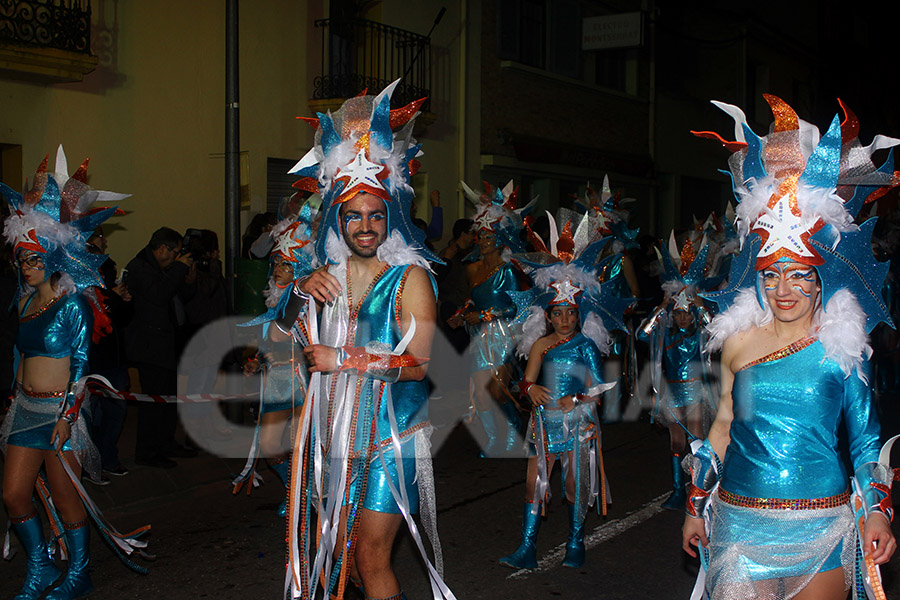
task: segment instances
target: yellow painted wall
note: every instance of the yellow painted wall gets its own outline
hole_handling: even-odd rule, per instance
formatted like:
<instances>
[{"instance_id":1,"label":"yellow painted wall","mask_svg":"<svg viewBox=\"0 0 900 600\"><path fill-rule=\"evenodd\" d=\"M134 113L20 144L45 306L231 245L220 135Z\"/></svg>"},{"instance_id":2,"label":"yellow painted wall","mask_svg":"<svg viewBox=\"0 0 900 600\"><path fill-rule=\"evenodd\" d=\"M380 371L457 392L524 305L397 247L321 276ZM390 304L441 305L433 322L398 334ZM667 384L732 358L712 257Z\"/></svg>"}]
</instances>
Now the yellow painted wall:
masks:
<instances>
[{"instance_id":1,"label":"yellow painted wall","mask_svg":"<svg viewBox=\"0 0 900 600\"><path fill-rule=\"evenodd\" d=\"M51 166L57 144L64 143L72 172L84 157L90 157L89 182L95 188L132 193L120 206L131 214L111 219L110 252L121 268L147 243L152 231L166 225L183 232L188 226L217 230L224 245L224 2L220 0L157 0L153 2L93 0L94 50L102 64L80 83L50 85L0 80L0 143L22 145L24 175L30 177L45 154L51 152ZM306 37L312 28L306 3L289 0L265 0L240 3L240 67L241 149L249 153L251 201L255 210L265 209L266 157L299 158L312 141L312 131L294 117L305 114L311 78Z\"/></svg>"}]
</instances>

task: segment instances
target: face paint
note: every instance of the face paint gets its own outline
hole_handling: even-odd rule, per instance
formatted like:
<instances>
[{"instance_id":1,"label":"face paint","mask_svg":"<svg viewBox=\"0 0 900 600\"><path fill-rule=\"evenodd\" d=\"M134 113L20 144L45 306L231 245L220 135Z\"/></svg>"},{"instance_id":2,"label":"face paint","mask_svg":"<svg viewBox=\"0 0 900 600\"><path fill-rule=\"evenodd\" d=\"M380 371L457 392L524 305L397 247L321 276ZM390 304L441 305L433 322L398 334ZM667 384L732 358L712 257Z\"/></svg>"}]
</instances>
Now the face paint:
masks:
<instances>
[{"instance_id":1,"label":"face paint","mask_svg":"<svg viewBox=\"0 0 900 600\"><path fill-rule=\"evenodd\" d=\"M814 268L796 262L775 263L762 271L763 285L768 302L778 320L790 322L811 315L817 301L819 289L817 274Z\"/></svg>"}]
</instances>

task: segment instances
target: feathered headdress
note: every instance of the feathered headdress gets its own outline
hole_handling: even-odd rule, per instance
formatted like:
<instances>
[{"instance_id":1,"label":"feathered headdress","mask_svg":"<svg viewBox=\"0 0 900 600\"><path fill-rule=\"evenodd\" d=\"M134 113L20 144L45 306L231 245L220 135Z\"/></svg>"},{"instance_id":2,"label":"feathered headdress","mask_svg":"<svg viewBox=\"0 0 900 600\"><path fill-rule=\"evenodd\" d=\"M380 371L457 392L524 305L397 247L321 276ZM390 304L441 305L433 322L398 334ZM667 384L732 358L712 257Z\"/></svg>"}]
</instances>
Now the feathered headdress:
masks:
<instances>
[{"instance_id":1,"label":"feathered headdress","mask_svg":"<svg viewBox=\"0 0 900 600\"><path fill-rule=\"evenodd\" d=\"M65 154L61 144L56 155L55 173L47 173L48 155L44 158L33 178L31 188L27 186L23 196L0 182L0 194L8 201L11 211L4 229L5 238L14 248L15 252L28 251L40 254L44 264L45 275L49 276L57 272L65 275L58 286L58 290L70 293L92 286L104 286L98 268L109 256L102 254L90 254L86 248L87 241L97 227L118 211L116 207L94 207L95 203L117 202L131 195L95 190L86 184L89 158L85 160L70 178ZM25 284L20 281L20 292Z\"/></svg>"},{"instance_id":2,"label":"feathered headdress","mask_svg":"<svg viewBox=\"0 0 900 600\"><path fill-rule=\"evenodd\" d=\"M475 208L472 231L491 230L497 238L497 246L509 249L511 253L523 252L525 248L520 236L524 226L524 219L536 204L537 197L533 198L527 205L521 208L518 207L519 195L518 190L511 179L502 189L493 186L487 182L483 182L485 192L478 194L462 181L460 182L465 195ZM481 256L476 244L468 259L476 259Z\"/></svg>"},{"instance_id":3,"label":"feathered headdress","mask_svg":"<svg viewBox=\"0 0 900 600\"><path fill-rule=\"evenodd\" d=\"M712 102L735 120L735 141L727 141L713 132L693 132L697 136L719 140L732 154L728 162L735 196L739 203L736 212L738 232L743 243L741 253L732 261L730 282L725 290L701 295L726 309L737 301L739 293L755 289L759 313L769 313L758 286L758 272L781 259L814 266L820 274L823 310L829 315L819 318L823 322L833 320L831 298L846 306L848 293L857 307L858 334L838 336L845 341L825 350L829 355L839 356L846 373L869 350L864 336L880 321L892 323L880 292L889 264L875 262L870 245L875 218L858 225L853 221L863 204L875 200L900 181L893 169L892 150L884 164L877 168L871 159L875 151L900 144L900 140L878 135L868 147L859 142L859 121L842 102L843 122L836 115L823 137L815 126L800 119L792 108L776 96L764 95L776 118L767 136L760 137L751 130L742 111L733 105ZM758 315L739 320L748 324L766 318ZM726 332L713 330L713 342L721 341ZM826 344L820 328L819 339ZM737 303L746 307L747 301Z\"/></svg>"},{"instance_id":4,"label":"feathered headdress","mask_svg":"<svg viewBox=\"0 0 900 600\"><path fill-rule=\"evenodd\" d=\"M692 300L698 291L712 289L719 279L708 277L708 254L711 247L704 236L697 244L688 236L679 252L674 234L672 230L669 240L668 249L656 250L661 269L660 276L661 286L667 298L673 302L673 308L688 311L692 308Z\"/></svg>"},{"instance_id":5,"label":"feathered headdress","mask_svg":"<svg viewBox=\"0 0 900 600\"><path fill-rule=\"evenodd\" d=\"M363 191L383 199L387 212L388 241L379 248L378 258L387 262L407 261L427 267L427 261L443 262L424 245L424 232L412 223L409 215L414 193L409 180L419 167L420 148L412 136L414 122L424 98L396 110L390 108L391 95L398 83L398 79L376 96L363 95L348 99L336 113L318 114L316 118L304 118L316 130L314 147L288 172L302 177L293 185L300 189L321 193L322 199L322 218L315 244L316 255L322 264L336 261L334 243L343 242L339 220L339 211L342 204ZM333 253L327 252L330 243Z\"/></svg>"},{"instance_id":6,"label":"feathered headdress","mask_svg":"<svg viewBox=\"0 0 900 600\"><path fill-rule=\"evenodd\" d=\"M560 232L555 221L548 212L551 236L549 246L535 234L529 231L533 243L538 251L514 256L513 260L529 275L534 285L531 289L523 292L508 292L518 307L513 323L523 324L523 334L518 347L519 354L527 354L531 346L545 331L545 310L550 306L565 304L577 307L583 333L593 341L601 351L608 352L612 341L609 331L616 329L627 330L621 318L625 310L634 300L619 298L612 291L614 280L600 283L596 273L601 266L597 260L610 238L598 239L592 232L588 217L583 216L576 230L572 232L572 221L567 221Z\"/></svg>"}]
</instances>

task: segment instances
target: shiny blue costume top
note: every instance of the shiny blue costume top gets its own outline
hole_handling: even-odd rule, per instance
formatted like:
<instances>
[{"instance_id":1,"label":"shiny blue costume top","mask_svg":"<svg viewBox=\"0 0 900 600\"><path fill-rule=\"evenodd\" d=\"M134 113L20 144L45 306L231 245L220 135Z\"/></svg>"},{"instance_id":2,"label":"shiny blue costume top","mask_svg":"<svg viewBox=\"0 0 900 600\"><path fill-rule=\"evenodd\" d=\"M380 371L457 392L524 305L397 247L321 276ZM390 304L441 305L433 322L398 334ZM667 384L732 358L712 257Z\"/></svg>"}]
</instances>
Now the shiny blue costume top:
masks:
<instances>
[{"instance_id":1,"label":"shiny blue costume top","mask_svg":"<svg viewBox=\"0 0 900 600\"><path fill-rule=\"evenodd\" d=\"M506 362L512 354L515 344L515 340L508 325L507 320L515 316L516 310L515 304L507 292L520 290L514 266L509 263L503 263L484 281L471 288L470 297L475 311L491 311L495 318L481 323L470 331L474 342L470 349L472 356L472 371L495 369Z\"/></svg>"},{"instance_id":2,"label":"shiny blue costume top","mask_svg":"<svg viewBox=\"0 0 900 600\"><path fill-rule=\"evenodd\" d=\"M61 296L38 313L20 319L16 340L17 349L23 358L38 357L62 358L69 357L70 363L70 381L76 381L88 372L88 359L92 329L92 314L86 300L79 294ZM21 312L25 312L36 296L36 292L28 299Z\"/></svg>"},{"instance_id":3,"label":"shiny blue costume top","mask_svg":"<svg viewBox=\"0 0 900 600\"><path fill-rule=\"evenodd\" d=\"M680 408L700 402L703 398L703 372L700 353L700 332L694 328L684 329L674 328L666 328L664 343L664 366L668 390L668 401L672 407Z\"/></svg>"},{"instance_id":4,"label":"shiny blue costume top","mask_svg":"<svg viewBox=\"0 0 900 600\"><path fill-rule=\"evenodd\" d=\"M393 451L389 444L391 430L384 390L389 386L402 449L405 485L409 494L411 510L415 512L418 508L418 489L414 482L416 473L414 444L412 434L428 422L428 389L426 380L400 382L389 384L360 374L361 384L358 389L356 434L354 448L360 455L353 468L356 475L366 482L364 507L377 512L400 513L399 508L390 491L387 481L388 476L397 486L398 478ZM375 282L361 303L354 319L352 306L347 343L361 348L372 342L379 342L393 349L401 341L401 308L402 289L408 273L413 267L402 265L387 268ZM375 445L381 439L388 473L384 470ZM380 392L373 394L373 383ZM374 418L376 429L372 428Z\"/></svg>"},{"instance_id":5,"label":"shiny blue costume top","mask_svg":"<svg viewBox=\"0 0 900 600\"><path fill-rule=\"evenodd\" d=\"M69 358L70 382L76 381L88 373L88 362L92 331L92 313L85 299L79 293L61 296L32 315L20 318L16 341L16 346L22 359L34 357ZM3 433L8 437L1 443L45 450L53 450L50 441L52 432L57 420L61 398L36 398L19 389L8 416L9 424L4 426ZM73 436L64 444L63 450L82 450L90 441L84 429L90 425L87 419L80 418L76 423L79 433L73 427ZM36 296L36 292L26 302L22 309L23 314Z\"/></svg>"},{"instance_id":6,"label":"shiny blue costume top","mask_svg":"<svg viewBox=\"0 0 900 600\"><path fill-rule=\"evenodd\" d=\"M548 444L548 454L574 450L574 417L585 418L589 416L587 412L575 410L567 414L559 410L558 400L564 396L587 392L588 387L603 383L603 368L602 357L594 342L578 331L568 339L557 345L552 345L544 352L538 384L549 389L552 401L537 410L542 417ZM569 432L565 431L567 419ZM532 429L532 443L534 433Z\"/></svg>"},{"instance_id":7,"label":"shiny blue costume top","mask_svg":"<svg viewBox=\"0 0 900 600\"><path fill-rule=\"evenodd\" d=\"M820 342L816 341L810 345L784 357L754 364L735 373L732 393L734 417L731 426L731 440L725 455L721 488L739 495L757 498L807 499L834 496L848 490L848 475L838 450L838 429L842 415L848 435L850 456L854 467L878 459L880 426L871 401L869 387L854 373L846 377L836 362L825 359L824 350Z\"/></svg>"}]
</instances>

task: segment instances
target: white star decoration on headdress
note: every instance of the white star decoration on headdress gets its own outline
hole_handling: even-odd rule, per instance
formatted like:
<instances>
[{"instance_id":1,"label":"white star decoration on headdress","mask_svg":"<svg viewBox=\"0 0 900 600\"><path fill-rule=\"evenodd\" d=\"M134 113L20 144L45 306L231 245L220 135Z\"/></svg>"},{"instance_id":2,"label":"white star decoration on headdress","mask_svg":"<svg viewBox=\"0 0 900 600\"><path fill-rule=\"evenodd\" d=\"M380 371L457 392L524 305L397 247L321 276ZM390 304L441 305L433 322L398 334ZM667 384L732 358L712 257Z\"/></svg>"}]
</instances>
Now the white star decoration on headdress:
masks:
<instances>
[{"instance_id":1,"label":"white star decoration on headdress","mask_svg":"<svg viewBox=\"0 0 900 600\"><path fill-rule=\"evenodd\" d=\"M601 231L609 231L609 224L610 220L608 216L605 211L600 208L596 208L594 216L594 220L597 226L597 229Z\"/></svg>"},{"instance_id":2,"label":"white star decoration on headdress","mask_svg":"<svg viewBox=\"0 0 900 600\"><path fill-rule=\"evenodd\" d=\"M758 254L759 259L774 255L785 254L785 251L799 257L815 258L816 256L809 248L801 236L810 234L814 223L805 223L802 217L794 214L790 207L787 195L781 197L771 209L758 217L754 225L754 230L760 230L761 237L765 238L765 242Z\"/></svg>"},{"instance_id":3,"label":"white star decoration on headdress","mask_svg":"<svg viewBox=\"0 0 900 600\"><path fill-rule=\"evenodd\" d=\"M570 280L566 279L565 280L553 282L550 286L556 293L556 295L551 303L552 304L559 304L563 303L575 305L576 303L575 296L583 291L582 289L572 284Z\"/></svg>"},{"instance_id":4,"label":"white star decoration on headdress","mask_svg":"<svg viewBox=\"0 0 900 600\"><path fill-rule=\"evenodd\" d=\"M500 221L500 218L491 218L491 217L486 209L485 211L478 215L474 220L476 230L487 229L493 229L493 225L499 221Z\"/></svg>"},{"instance_id":5,"label":"white star decoration on headdress","mask_svg":"<svg viewBox=\"0 0 900 600\"><path fill-rule=\"evenodd\" d=\"M687 292L687 288L685 287L673 297L674 309L678 310L678 309L686 311L690 309L691 300Z\"/></svg>"},{"instance_id":6,"label":"white star decoration on headdress","mask_svg":"<svg viewBox=\"0 0 900 600\"><path fill-rule=\"evenodd\" d=\"M343 190L342 195L360 185L364 185L383 190L385 189L378 177L387 168L383 165L373 163L366 157L364 149L360 149L352 161L343 167L341 167L335 176L335 181L339 181L346 178L348 181Z\"/></svg>"}]
</instances>

